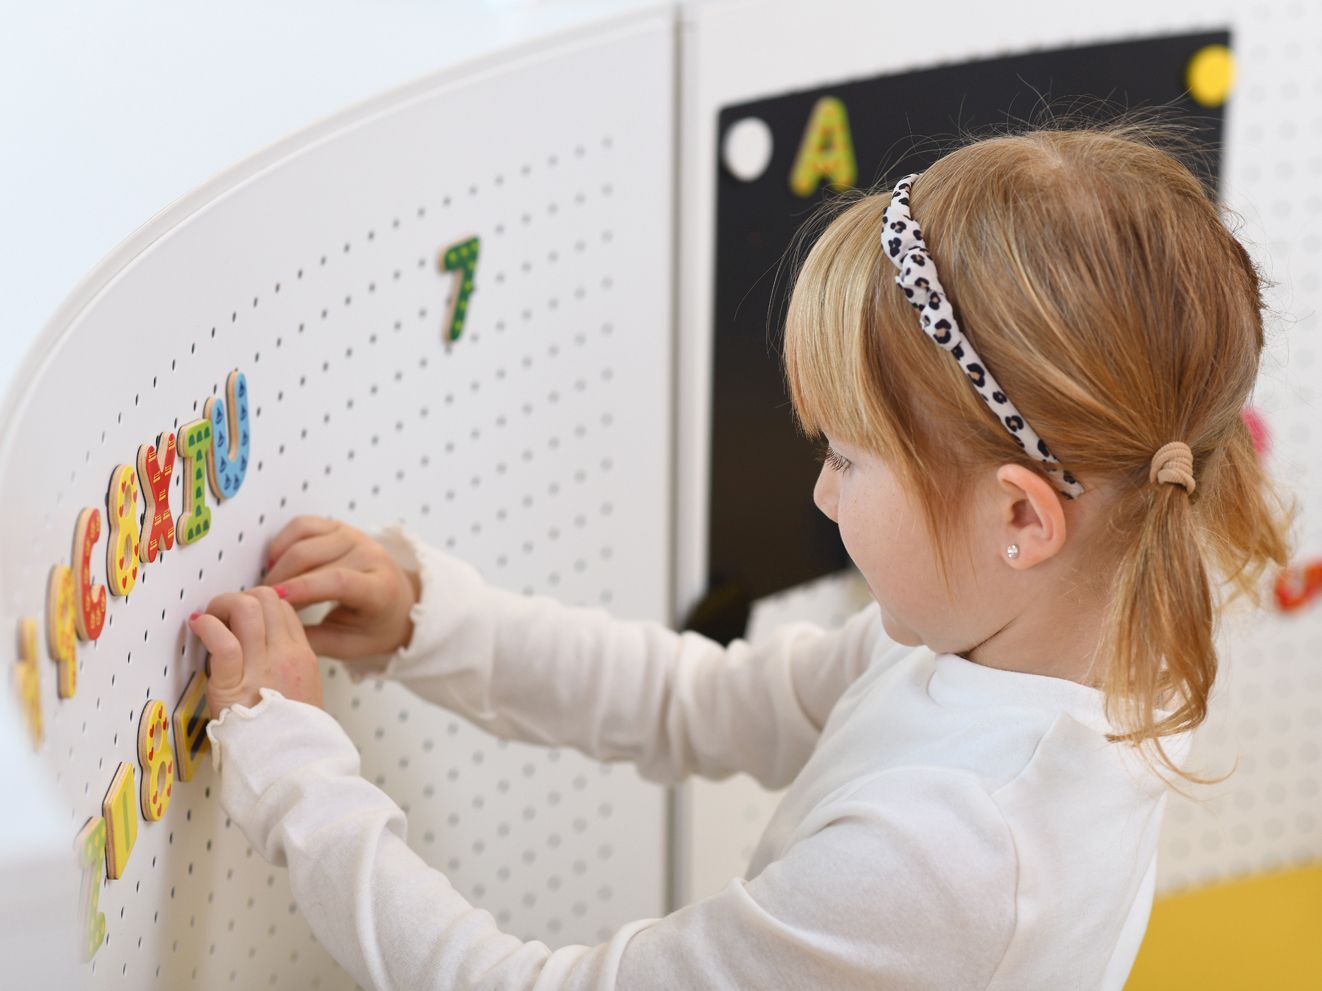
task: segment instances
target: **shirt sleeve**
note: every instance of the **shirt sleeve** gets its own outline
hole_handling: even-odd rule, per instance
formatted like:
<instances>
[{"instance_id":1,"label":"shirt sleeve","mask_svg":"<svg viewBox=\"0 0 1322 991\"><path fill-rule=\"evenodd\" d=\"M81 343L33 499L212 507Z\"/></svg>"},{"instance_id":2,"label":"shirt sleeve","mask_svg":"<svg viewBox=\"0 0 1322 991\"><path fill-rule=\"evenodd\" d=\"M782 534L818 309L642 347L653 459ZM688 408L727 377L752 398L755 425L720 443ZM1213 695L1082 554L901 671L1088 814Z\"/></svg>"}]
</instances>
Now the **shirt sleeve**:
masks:
<instances>
[{"instance_id":1,"label":"shirt sleeve","mask_svg":"<svg viewBox=\"0 0 1322 991\"><path fill-rule=\"evenodd\" d=\"M539 940L525 941L499 930L489 912L473 906L405 844L405 815L390 798L360 776L357 750L332 716L263 688L261 702L251 708L234 705L208 725L222 805L258 851L271 863L288 867L293 895L319 941L363 988L462 991L656 991L763 988L848 991L894 988L957 991L987 988L1014 930L1017 865L1011 832L994 801L968 772L908 767L869 775L824 802L800 824L784 852L752 880L734 879L721 891L667 916L630 921L599 945L571 944L554 950Z\"/></svg>"},{"instance_id":2,"label":"shirt sleeve","mask_svg":"<svg viewBox=\"0 0 1322 991\"><path fill-rule=\"evenodd\" d=\"M372 674L399 681L421 697L445 707L500 738L572 748L601 761L634 761L642 778L669 785L694 774L719 780L742 770L770 790L792 782L814 749L831 708L877 653L895 645L885 636L876 602L868 603L835 629L804 621L786 623L755 643L739 638L725 646L694 631L674 631L658 621L617 619L601 608L568 606L549 596L516 594L488 583L469 562L422 543L395 524L375 536L403 566L420 574L421 595L411 614L415 626L410 644L395 653L352 661L346 668L354 682Z\"/></svg>"}]
</instances>

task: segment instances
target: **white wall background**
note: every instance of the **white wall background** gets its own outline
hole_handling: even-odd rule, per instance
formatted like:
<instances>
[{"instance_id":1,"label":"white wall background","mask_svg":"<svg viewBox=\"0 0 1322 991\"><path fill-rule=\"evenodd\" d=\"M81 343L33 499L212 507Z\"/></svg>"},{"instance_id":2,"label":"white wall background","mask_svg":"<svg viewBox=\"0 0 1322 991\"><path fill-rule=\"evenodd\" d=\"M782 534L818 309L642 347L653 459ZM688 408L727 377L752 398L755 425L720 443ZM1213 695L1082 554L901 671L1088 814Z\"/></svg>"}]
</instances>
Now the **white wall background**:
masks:
<instances>
[{"instance_id":1,"label":"white wall background","mask_svg":"<svg viewBox=\"0 0 1322 991\"><path fill-rule=\"evenodd\" d=\"M27 349L65 296L112 248L172 202L240 160L297 130L395 86L530 39L650 4L649 0L238 0L221 5L139 0L130 3L88 4L69 0L5 1L0 7L0 290L0 392L4 391Z\"/></svg>"}]
</instances>

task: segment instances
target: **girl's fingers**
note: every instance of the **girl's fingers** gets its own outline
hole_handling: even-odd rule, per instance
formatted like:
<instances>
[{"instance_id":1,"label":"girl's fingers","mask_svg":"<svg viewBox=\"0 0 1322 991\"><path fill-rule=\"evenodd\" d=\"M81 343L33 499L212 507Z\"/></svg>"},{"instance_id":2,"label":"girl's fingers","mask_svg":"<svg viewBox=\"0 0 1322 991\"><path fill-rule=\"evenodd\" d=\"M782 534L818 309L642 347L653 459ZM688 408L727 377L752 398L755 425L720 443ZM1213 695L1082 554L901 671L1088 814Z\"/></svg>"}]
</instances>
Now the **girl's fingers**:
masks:
<instances>
[{"instance_id":1,"label":"girl's fingers","mask_svg":"<svg viewBox=\"0 0 1322 991\"><path fill-rule=\"evenodd\" d=\"M288 639L289 633L282 608L284 604L273 588L265 586L257 586L244 593L254 599L260 605L265 640L264 645L272 645L284 642Z\"/></svg>"},{"instance_id":2,"label":"girl's fingers","mask_svg":"<svg viewBox=\"0 0 1322 991\"><path fill-rule=\"evenodd\" d=\"M264 584L273 585L314 568L334 562L353 549L355 542L353 534L346 529L338 527L334 530L321 534L304 537L286 548L263 580Z\"/></svg>"},{"instance_id":3,"label":"girl's fingers","mask_svg":"<svg viewBox=\"0 0 1322 991\"><path fill-rule=\"evenodd\" d=\"M363 635L356 631L328 624L324 621L319 624L306 627L304 632L311 647L317 655L347 660L358 658L364 654L367 646Z\"/></svg>"},{"instance_id":4,"label":"girl's fingers","mask_svg":"<svg viewBox=\"0 0 1322 991\"><path fill-rule=\"evenodd\" d=\"M218 689L225 690L237 689L241 684L243 677L243 652L239 641L220 619L210 613L200 613L189 620L190 629L200 638L211 656L209 682Z\"/></svg>"},{"instance_id":5,"label":"girl's fingers","mask_svg":"<svg viewBox=\"0 0 1322 991\"><path fill-rule=\"evenodd\" d=\"M256 598L245 593L225 593L218 596L209 604L207 612L228 626L238 640L243 653L255 657L265 653L266 645L266 632L262 606Z\"/></svg>"},{"instance_id":6,"label":"girl's fingers","mask_svg":"<svg viewBox=\"0 0 1322 991\"><path fill-rule=\"evenodd\" d=\"M306 634L302 623L293 607L286 601L280 600L280 610L288 637L292 640L306 639Z\"/></svg>"},{"instance_id":7,"label":"girl's fingers","mask_svg":"<svg viewBox=\"0 0 1322 991\"><path fill-rule=\"evenodd\" d=\"M379 580L366 573L337 563L310 571L297 577L288 579L281 583L285 591L285 600L297 609L307 605L327 601L335 601L353 608L369 608L377 603Z\"/></svg>"},{"instance_id":8,"label":"girl's fingers","mask_svg":"<svg viewBox=\"0 0 1322 991\"><path fill-rule=\"evenodd\" d=\"M339 526L339 522L323 516L301 515L294 518L274 537L268 547L268 559L273 562L279 560L292 545L300 540L329 533Z\"/></svg>"}]
</instances>

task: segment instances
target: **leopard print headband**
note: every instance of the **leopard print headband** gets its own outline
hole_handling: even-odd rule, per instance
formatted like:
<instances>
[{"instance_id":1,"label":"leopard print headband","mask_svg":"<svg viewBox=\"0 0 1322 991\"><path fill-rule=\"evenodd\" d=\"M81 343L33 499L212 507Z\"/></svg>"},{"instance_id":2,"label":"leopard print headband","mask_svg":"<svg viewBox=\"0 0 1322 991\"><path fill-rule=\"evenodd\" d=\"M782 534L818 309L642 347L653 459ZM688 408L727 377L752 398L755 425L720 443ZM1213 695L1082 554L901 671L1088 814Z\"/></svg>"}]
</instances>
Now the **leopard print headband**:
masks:
<instances>
[{"instance_id":1,"label":"leopard print headband","mask_svg":"<svg viewBox=\"0 0 1322 991\"><path fill-rule=\"evenodd\" d=\"M1047 466L1045 470L1065 498L1072 499L1083 493L1085 489L1070 472L1060 467L1060 463L1010 400L960 330L951 305L938 278L934 261L928 252L919 227L909 212L909 195L912 184L920 173L911 173L898 182L883 215L882 249L899 271L896 280L913 307L919 311L922 329L938 345L952 354L977 391L1022 449Z\"/></svg>"}]
</instances>

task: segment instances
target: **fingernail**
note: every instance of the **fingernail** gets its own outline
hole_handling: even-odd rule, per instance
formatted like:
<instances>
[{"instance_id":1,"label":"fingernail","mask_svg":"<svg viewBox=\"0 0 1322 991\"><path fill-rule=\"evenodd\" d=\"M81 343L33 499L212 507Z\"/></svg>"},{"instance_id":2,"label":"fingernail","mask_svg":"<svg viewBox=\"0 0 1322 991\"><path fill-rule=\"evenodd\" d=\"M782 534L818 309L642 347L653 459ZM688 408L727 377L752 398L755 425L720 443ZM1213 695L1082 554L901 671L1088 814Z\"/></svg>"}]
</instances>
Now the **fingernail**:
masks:
<instances>
[{"instance_id":1,"label":"fingernail","mask_svg":"<svg viewBox=\"0 0 1322 991\"><path fill-rule=\"evenodd\" d=\"M199 612L195 611L190 614L190 620L197 619L200 614Z\"/></svg>"},{"instance_id":2,"label":"fingernail","mask_svg":"<svg viewBox=\"0 0 1322 991\"><path fill-rule=\"evenodd\" d=\"M274 586L278 596L282 599L286 598L288 593L286 587L283 585Z\"/></svg>"}]
</instances>

